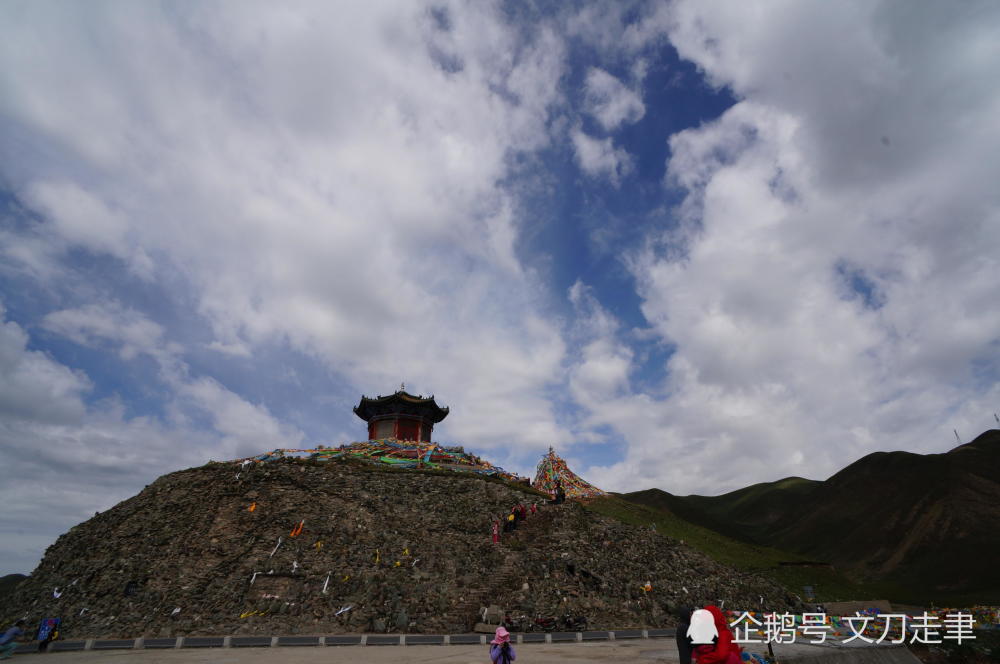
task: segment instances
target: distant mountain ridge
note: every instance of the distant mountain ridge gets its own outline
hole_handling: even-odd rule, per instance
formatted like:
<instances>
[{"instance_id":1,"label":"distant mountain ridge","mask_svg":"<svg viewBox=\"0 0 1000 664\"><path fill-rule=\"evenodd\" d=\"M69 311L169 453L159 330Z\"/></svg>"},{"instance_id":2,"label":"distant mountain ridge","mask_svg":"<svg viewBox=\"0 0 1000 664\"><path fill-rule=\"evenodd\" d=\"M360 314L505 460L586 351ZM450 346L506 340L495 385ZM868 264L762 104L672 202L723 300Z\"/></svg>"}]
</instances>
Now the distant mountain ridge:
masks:
<instances>
[{"instance_id":1,"label":"distant mountain ridge","mask_svg":"<svg viewBox=\"0 0 1000 664\"><path fill-rule=\"evenodd\" d=\"M27 576L23 574L15 573L0 577L0 601L3 601L17 586L20 582L27 578Z\"/></svg>"},{"instance_id":2,"label":"distant mountain ridge","mask_svg":"<svg viewBox=\"0 0 1000 664\"><path fill-rule=\"evenodd\" d=\"M903 601L922 602L960 600L979 602L1000 602L1000 576L996 552L1000 550L1000 430L989 430L968 443L941 454L918 454L907 452L878 452L867 455L823 481L793 477L743 488L720 496L675 496L658 489L622 494L627 501L669 511L693 523L745 542L782 549L816 560L826 561L860 579L883 583Z\"/></svg>"}]
</instances>

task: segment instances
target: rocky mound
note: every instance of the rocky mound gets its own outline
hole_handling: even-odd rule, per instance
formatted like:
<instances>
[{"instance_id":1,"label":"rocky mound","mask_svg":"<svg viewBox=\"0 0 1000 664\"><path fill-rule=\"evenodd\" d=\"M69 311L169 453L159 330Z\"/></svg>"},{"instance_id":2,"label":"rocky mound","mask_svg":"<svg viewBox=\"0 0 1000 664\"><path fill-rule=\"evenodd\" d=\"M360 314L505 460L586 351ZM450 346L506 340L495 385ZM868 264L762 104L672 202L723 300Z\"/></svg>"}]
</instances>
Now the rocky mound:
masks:
<instances>
[{"instance_id":1,"label":"rocky mound","mask_svg":"<svg viewBox=\"0 0 1000 664\"><path fill-rule=\"evenodd\" d=\"M71 529L52 545L33 574L18 586L4 608L4 619L62 617L65 637L115 637L261 633L274 634L401 631L451 633L470 630L482 605L497 604L515 614L555 616L570 612L587 616L592 629L667 625L671 602L725 601L728 608L757 606L762 594L773 609L786 608L784 591L770 582L728 569L675 540L589 512L577 503L543 506L496 546L490 541L491 516L508 512L515 503L543 500L527 486L462 474L389 469L344 459L321 462L289 459L242 468L229 462L167 474L132 498Z\"/></svg>"}]
</instances>

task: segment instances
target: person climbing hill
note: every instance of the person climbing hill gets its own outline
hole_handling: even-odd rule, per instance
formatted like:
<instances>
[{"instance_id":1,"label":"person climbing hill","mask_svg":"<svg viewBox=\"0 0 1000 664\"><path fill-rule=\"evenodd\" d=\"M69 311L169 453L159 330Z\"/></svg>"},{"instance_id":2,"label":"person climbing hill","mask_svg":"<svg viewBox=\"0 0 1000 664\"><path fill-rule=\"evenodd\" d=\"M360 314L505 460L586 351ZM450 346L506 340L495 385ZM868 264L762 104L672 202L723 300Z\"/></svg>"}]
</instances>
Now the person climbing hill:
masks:
<instances>
[{"instance_id":1,"label":"person climbing hill","mask_svg":"<svg viewBox=\"0 0 1000 664\"><path fill-rule=\"evenodd\" d=\"M508 631L502 626L496 628L495 637L490 643L490 655L492 664L509 664L516 660L516 654L513 646L510 642L510 636Z\"/></svg>"}]
</instances>

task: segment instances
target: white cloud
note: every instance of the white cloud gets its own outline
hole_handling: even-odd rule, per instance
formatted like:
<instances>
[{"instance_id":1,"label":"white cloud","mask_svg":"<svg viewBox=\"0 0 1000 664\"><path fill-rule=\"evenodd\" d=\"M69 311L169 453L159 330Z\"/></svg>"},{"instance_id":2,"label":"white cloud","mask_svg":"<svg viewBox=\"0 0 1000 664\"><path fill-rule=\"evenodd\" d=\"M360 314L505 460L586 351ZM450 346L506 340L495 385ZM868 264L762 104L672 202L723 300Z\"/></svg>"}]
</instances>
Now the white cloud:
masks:
<instances>
[{"instance_id":1,"label":"white cloud","mask_svg":"<svg viewBox=\"0 0 1000 664\"><path fill-rule=\"evenodd\" d=\"M11 418L17 420L67 422L74 422L84 413L81 398L91 387L89 380L83 374L71 370L55 361L43 352L28 350L28 335L20 326L11 321L6 321L6 310L0 303L0 375L4 376L0 383L0 412L4 419Z\"/></svg>"},{"instance_id":2,"label":"white cloud","mask_svg":"<svg viewBox=\"0 0 1000 664\"><path fill-rule=\"evenodd\" d=\"M180 348L165 345L162 327L135 310L124 309L119 303L88 304L82 307L51 312L42 321L43 327L85 346L98 346L105 341L114 341L121 359L130 360L142 352L165 362L168 355L178 352Z\"/></svg>"},{"instance_id":3,"label":"white cloud","mask_svg":"<svg viewBox=\"0 0 1000 664\"><path fill-rule=\"evenodd\" d=\"M629 443L623 462L583 473L601 486L714 493L785 474L823 476L873 448L947 446L952 427L969 436L996 410L1000 311L996 298L998 97L992 81L996 22L935 7L778 4L768 8L654 3L632 11L615 4L588 6L570 16L518 26L496 5L445 4L443 22L418 5L198 5L177 13L168 5L58 6L35 3L0 8L0 146L4 181L19 201L6 207L0 239L0 271L31 282L57 310L41 318L44 329L129 362L146 356L158 363L165 417L133 418L117 399L87 403L91 379L32 349L23 323L8 321L0 331L0 364L15 380L0 387L0 434L24 465L14 471L65 492L32 498L46 505L128 495L141 480L118 472L118 458L153 475L181 464L228 458L307 439L273 404L246 400L220 377L198 374L192 355L214 350L223 363L247 363L273 349L313 357L344 390L383 394L401 381L453 408L437 438L485 450L500 463L525 471L548 445L594 440L611 427ZM661 61L667 30L680 53L742 100L719 119L672 136L666 185L684 196L676 227L658 229L628 260L648 324L641 347L581 280L569 290L576 318L562 321L543 275L517 253L534 218L516 197L518 169L555 140L568 140L583 172L619 187L637 165L620 144L584 133L564 100L572 39L581 38L600 56L586 77L585 106L607 132L643 117L642 80ZM79 254L118 265L103 284L82 283L73 265ZM643 391L660 367L642 367L648 346L675 347L664 383ZM154 289L162 286L172 316L136 309ZM567 425L561 398L581 404L586 416Z\"/></svg>"},{"instance_id":4,"label":"white cloud","mask_svg":"<svg viewBox=\"0 0 1000 664\"><path fill-rule=\"evenodd\" d=\"M464 385L444 432L478 445L540 449L561 435L544 393L562 378L560 324L545 315L544 286L514 257L519 224L512 195L499 183L510 174L511 156L547 145L550 109L562 103L560 81L565 69L564 40L545 24L522 29L507 24L498 8L485 5L448 5L448 29L442 29L422 5L280 6L259 3L239 6L205 5L183 13L152 5L108 12L32 5L8 14L0 56L4 65L2 113L22 131L30 160L4 168L24 201L42 215L45 232L72 247L102 252L145 266L157 280L176 284L214 332L206 347L244 358L266 344L285 345L314 357L362 391L384 391L403 379L432 391L446 385ZM94 331L93 309L76 308L73 321L50 317L48 325ZM60 255L21 251L7 262L60 260ZM136 341L121 346L121 353L143 352ZM29 232L11 238L28 247Z\"/></svg>"},{"instance_id":5,"label":"white cloud","mask_svg":"<svg viewBox=\"0 0 1000 664\"><path fill-rule=\"evenodd\" d=\"M642 52L664 46L666 42L666 32L670 22L671 7L666 3L654 2L643 5L634 5L623 3L597 3L585 5L568 18L566 27L569 34L581 38L597 49L605 58L627 60Z\"/></svg>"},{"instance_id":6,"label":"white cloud","mask_svg":"<svg viewBox=\"0 0 1000 664\"><path fill-rule=\"evenodd\" d=\"M625 461L590 473L614 489L656 485L672 491L713 494L792 473L821 479L862 455L878 449L943 450L953 444L952 427L973 435L990 426L1000 395L996 380L1000 317L994 276L1000 269L994 248L1000 241L1000 170L989 156L1000 150L1000 88L988 84L995 20L931 7L917 11L886 5L789 5L739 8L677 2L671 38L683 56L693 59L717 85L730 85L743 100L715 122L672 136L668 181L686 191L679 228L656 236L631 263L643 301L643 313L665 342L676 344L662 400L639 393L617 394L610 387L577 394L594 417L621 431L630 443Z\"/></svg>"},{"instance_id":7,"label":"white cloud","mask_svg":"<svg viewBox=\"0 0 1000 664\"><path fill-rule=\"evenodd\" d=\"M102 201L72 182L37 181L32 184L24 196L28 203L51 218L53 229L70 243L87 248L110 253L121 257L127 255L126 236L128 223L121 214L112 210Z\"/></svg>"},{"instance_id":8,"label":"white cloud","mask_svg":"<svg viewBox=\"0 0 1000 664\"><path fill-rule=\"evenodd\" d=\"M578 280L569 290L569 298L576 310L576 344L580 349L580 356L572 368L569 380L570 392L578 402L597 408L600 401L616 398L629 390L629 374L632 369L634 354L627 346L616 339L619 328L618 322L600 304L589 288ZM599 425L605 422L593 420L586 423Z\"/></svg>"},{"instance_id":9,"label":"white cloud","mask_svg":"<svg viewBox=\"0 0 1000 664\"><path fill-rule=\"evenodd\" d=\"M6 508L0 520L0 556L5 572L28 572L54 536L91 515L129 497L162 473L215 460L233 459L280 447L297 447L304 434L272 416L264 406L252 404L210 378L187 378L187 367L176 358L178 349L162 338L160 327L142 315L112 303L102 308L95 306L56 312L45 318L46 327L94 348L107 344L125 360L143 353L159 361L168 393L164 405L168 413L164 418L128 416L118 396L87 404L91 381L83 372L73 371L46 354L29 349L29 336L18 323L6 320L0 307L0 424L0 445L5 451L5 477L0 496ZM212 425L206 428L192 423L199 416L208 416Z\"/></svg>"},{"instance_id":10,"label":"white cloud","mask_svg":"<svg viewBox=\"0 0 1000 664\"><path fill-rule=\"evenodd\" d=\"M241 458L279 447L286 448L299 448L304 435L293 427L280 422L271 415L265 406L251 404L210 378L204 377L183 384L178 389L179 396L189 401L189 405L202 410L212 418L213 428L222 435L221 443L233 458Z\"/></svg>"},{"instance_id":11,"label":"white cloud","mask_svg":"<svg viewBox=\"0 0 1000 664\"><path fill-rule=\"evenodd\" d=\"M25 185L21 195L24 204L48 222L42 225L27 223L18 235L5 230L0 235L4 240L0 252L0 258L6 259L0 266L12 271L27 273L46 282L66 277L59 260L71 249L82 249L98 255L107 255L118 259L126 265L132 276L147 280L153 275L153 264L146 252L129 239L128 222L119 210L113 209L97 196L71 181L55 181L40 179ZM6 211L10 217L27 216L26 210Z\"/></svg>"},{"instance_id":12,"label":"white cloud","mask_svg":"<svg viewBox=\"0 0 1000 664\"><path fill-rule=\"evenodd\" d=\"M590 136L578 128L571 131L571 136L577 161L582 169L589 175L593 177L607 177L615 187L619 186L622 178L628 175L633 169L632 159L624 149L615 147L611 138L599 139Z\"/></svg>"},{"instance_id":13,"label":"white cloud","mask_svg":"<svg viewBox=\"0 0 1000 664\"><path fill-rule=\"evenodd\" d=\"M108 346L124 360L131 360L142 354L154 359L159 366L160 378L176 400L175 405L188 410L198 410L211 418L213 430L223 437L218 442L233 458L249 456L274 447L298 448L303 438L302 432L274 418L263 404L251 404L210 377L192 377L190 369L182 358L182 346L165 340L162 327L137 311L124 308L116 302L51 312L43 320L43 327L84 345L94 347Z\"/></svg>"},{"instance_id":14,"label":"white cloud","mask_svg":"<svg viewBox=\"0 0 1000 664\"><path fill-rule=\"evenodd\" d=\"M604 70L592 67L588 72L585 83L585 110L597 120L606 131L614 131L623 124L635 123L643 117L645 110L640 95L626 87L622 82Z\"/></svg>"}]
</instances>

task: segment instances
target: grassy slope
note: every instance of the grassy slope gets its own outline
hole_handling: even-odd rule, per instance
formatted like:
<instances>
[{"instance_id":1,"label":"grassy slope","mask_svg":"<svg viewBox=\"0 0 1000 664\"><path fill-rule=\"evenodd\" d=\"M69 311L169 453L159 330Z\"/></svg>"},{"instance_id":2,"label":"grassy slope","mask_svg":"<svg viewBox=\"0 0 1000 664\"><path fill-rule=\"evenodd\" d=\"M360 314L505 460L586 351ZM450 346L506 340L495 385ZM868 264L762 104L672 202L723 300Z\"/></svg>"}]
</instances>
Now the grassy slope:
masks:
<instances>
[{"instance_id":1,"label":"grassy slope","mask_svg":"<svg viewBox=\"0 0 1000 664\"><path fill-rule=\"evenodd\" d=\"M754 572L769 577L789 589L790 594L801 595L803 585L814 585L818 602L878 597L868 588L853 582L830 568L807 568L780 566L780 562L805 561L803 557L772 548L737 540L683 519L668 510L634 503L615 495L594 499L586 503L586 508L630 524L654 526L659 533L680 540L700 550L719 562L741 570Z\"/></svg>"},{"instance_id":2,"label":"grassy slope","mask_svg":"<svg viewBox=\"0 0 1000 664\"><path fill-rule=\"evenodd\" d=\"M777 514L783 513L787 506L812 494L821 482L794 476L771 482L760 483L719 496L711 497L693 495L682 498L719 519L738 519L742 522L773 522Z\"/></svg>"},{"instance_id":3,"label":"grassy slope","mask_svg":"<svg viewBox=\"0 0 1000 664\"><path fill-rule=\"evenodd\" d=\"M1 601L14 590L17 585L26 578L26 575L20 574L10 574L0 578L0 601Z\"/></svg>"},{"instance_id":4,"label":"grassy slope","mask_svg":"<svg viewBox=\"0 0 1000 664\"><path fill-rule=\"evenodd\" d=\"M812 493L822 483L798 477L790 477L773 482L761 483L718 496L708 497L695 495L685 496L676 496L658 489L630 493L622 495L626 500L658 509L665 509L685 520L723 534L731 538L762 545L769 545L769 538L764 534L780 522L787 512L788 506L798 504Z\"/></svg>"},{"instance_id":5,"label":"grassy slope","mask_svg":"<svg viewBox=\"0 0 1000 664\"><path fill-rule=\"evenodd\" d=\"M794 477L755 485L719 496L674 496L656 489L624 495L625 499L663 510L741 541L796 552L809 559L830 562L856 579L867 578L866 584L854 586L865 594L915 604L935 602L956 605L1000 601L1000 569L983 553L1000 548L1000 531L984 525L997 522L996 504L1000 504L1000 431L987 431L975 440L944 454L922 455L905 452L876 452L853 463L823 482ZM797 588L816 578L816 569L781 570L780 575Z\"/></svg>"},{"instance_id":6,"label":"grassy slope","mask_svg":"<svg viewBox=\"0 0 1000 664\"><path fill-rule=\"evenodd\" d=\"M880 452L865 457L825 481L822 488L800 506L807 519L786 519L784 526L773 531L774 541L784 548L794 548L805 555L823 556L840 565L857 563L852 572L873 580L887 597L915 604L933 602L956 605L1000 602L1000 572L988 552L1000 550L1000 532L989 524L997 524L1000 494L1000 431L988 431L969 443L942 454L919 455L905 452Z\"/></svg>"}]
</instances>

